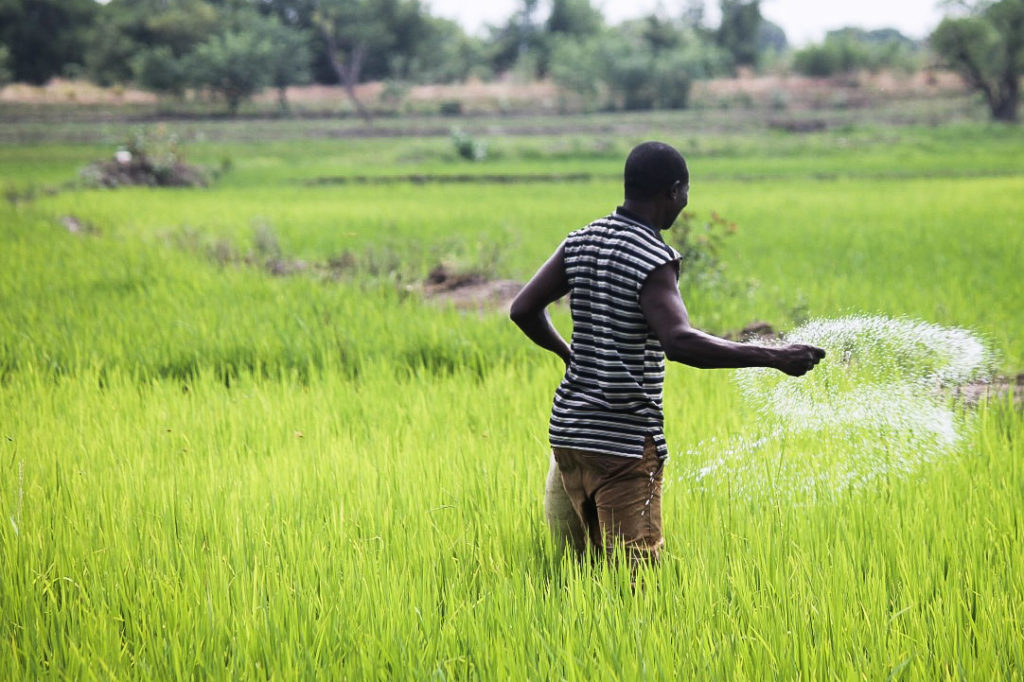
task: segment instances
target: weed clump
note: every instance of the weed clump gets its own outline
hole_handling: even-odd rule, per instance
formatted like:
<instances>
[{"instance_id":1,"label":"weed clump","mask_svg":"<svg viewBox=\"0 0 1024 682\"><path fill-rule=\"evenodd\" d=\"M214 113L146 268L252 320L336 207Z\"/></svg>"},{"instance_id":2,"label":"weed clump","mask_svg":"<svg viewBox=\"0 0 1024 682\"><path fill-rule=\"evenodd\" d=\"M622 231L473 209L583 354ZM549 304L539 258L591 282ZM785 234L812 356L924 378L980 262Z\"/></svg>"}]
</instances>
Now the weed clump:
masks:
<instances>
[{"instance_id":1,"label":"weed clump","mask_svg":"<svg viewBox=\"0 0 1024 682\"><path fill-rule=\"evenodd\" d=\"M488 152L487 146L485 142L475 139L471 136L455 126L450 133L453 146L457 154L463 159L476 162L483 161L487 158Z\"/></svg>"},{"instance_id":2,"label":"weed clump","mask_svg":"<svg viewBox=\"0 0 1024 682\"><path fill-rule=\"evenodd\" d=\"M178 187L206 187L209 183L209 176L204 168L185 162L178 136L168 133L161 125L153 134L136 133L108 159L92 163L81 171L82 180L89 186L112 188L124 186Z\"/></svg>"}]
</instances>

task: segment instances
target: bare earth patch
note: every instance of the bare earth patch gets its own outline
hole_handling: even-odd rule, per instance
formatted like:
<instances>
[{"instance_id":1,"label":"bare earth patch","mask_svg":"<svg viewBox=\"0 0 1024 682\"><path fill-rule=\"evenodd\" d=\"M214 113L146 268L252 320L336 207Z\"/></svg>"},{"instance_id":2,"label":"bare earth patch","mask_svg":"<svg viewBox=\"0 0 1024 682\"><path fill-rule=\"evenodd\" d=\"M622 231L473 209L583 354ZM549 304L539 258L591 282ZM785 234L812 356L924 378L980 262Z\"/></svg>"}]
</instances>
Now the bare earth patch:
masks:
<instances>
[{"instance_id":1,"label":"bare earth patch","mask_svg":"<svg viewBox=\"0 0 1024 682\"><path fill-rule=\"evenodd\" d=\"M7 85L0 89L0 102L13 102L31 104L67 104L71 103L86 104L154 104L159 100L155 94L131 88L117 87L102 87L87 82L62 79L53 79L44 85L39 86L17 83Z\"/></svg>"},{"instance_id":2,"label":"bare earth patch","mask_svg":"<svg viewBox=\"0 0 1024 682\"><path fill-rule=\"evenodd\" d=\"M504 279L490 279L478 273L458 273L442 264L434 268L422 284L420 290L425 300L463 310L474 310L478 312L500 311L508 314L513 299L524 285L520 282Z\"/></svg>"},{"instance_id":3,"label":"bare earth patch","mask_svg":"<svg viewBox=\"0 0 1024 682\"><path fill-rule=\"evenodd\" d=\"M696 107L744 106L765 107L779 111L845 107L863 107L893 99L939 97L966 92L965 86L955 73L936 70L927 70L912 74L884 73L874 74L864 73L831 78L812 78L796 75L764 75L742 74L738 77L695 81L690 103ZM387 84L380 82L363 83L357 87L358 97L367 104L404 102L410 109L430 111L445 103L457 103L461 113L494 113L509 112L560 113L573 98L549 80L527 82L510 77L486 82L474 79L459 83L409 86L396 95L389 94ZM0 89L0 102L36 104L156 104L160 99L152 93L124 86L103 88L84 81L54 79L42 86L10 84ZM346 94L340 86L311 85L286 88L288 102L302 106L341 111L349 106ZM253 99L264 105L276 105L277 91L269 88Z\"/></svg>"},{"instance_id":4,"label":"bare earth patch","mask_svg":"<svg viewBox=\"0 0 1024 682\"><path fill-rule=\"evenodd\" d=\"M1018 407L1024 407L1024 372L1015 377L997 376L988 381L980 381L970 383L955 390L955 396L969 406L975 406L984 401L997 401L1002 400L1009 396L1014 404Z\"/></svg>"}]
</instances>

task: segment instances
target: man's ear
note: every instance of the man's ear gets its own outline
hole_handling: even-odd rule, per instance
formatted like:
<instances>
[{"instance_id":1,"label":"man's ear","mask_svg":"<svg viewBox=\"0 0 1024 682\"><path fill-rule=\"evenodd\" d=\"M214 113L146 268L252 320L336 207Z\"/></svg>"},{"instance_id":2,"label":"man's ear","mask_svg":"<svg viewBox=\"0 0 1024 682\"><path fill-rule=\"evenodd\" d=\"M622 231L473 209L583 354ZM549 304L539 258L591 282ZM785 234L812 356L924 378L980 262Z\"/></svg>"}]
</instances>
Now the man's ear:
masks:
<instances>
[{"instance_id":1,"label":"man's ear","mask_svg":"<svg viewBox=\"0 0 1024 682\"><path fill-rule=\"evenodd\" d=\"M682 191L683 185L682 181L678 180L671 185L668 191L668 198L675 201Z\"/></svg>"}]
</instances>

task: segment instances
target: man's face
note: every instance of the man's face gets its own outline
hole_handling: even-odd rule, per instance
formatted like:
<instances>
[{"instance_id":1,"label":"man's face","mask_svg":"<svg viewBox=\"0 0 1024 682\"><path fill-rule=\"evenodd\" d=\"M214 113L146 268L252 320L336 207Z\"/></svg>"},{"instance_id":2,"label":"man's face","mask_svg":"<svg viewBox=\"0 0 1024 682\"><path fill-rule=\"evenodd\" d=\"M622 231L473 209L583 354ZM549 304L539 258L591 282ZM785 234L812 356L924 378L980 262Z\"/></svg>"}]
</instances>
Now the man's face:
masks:
<instances>
[{"instance_id":1,"label":"man's face","mask_svg":"<svg viewBox=\"0 0 1024 682\"><path fill-rule=\"evenodd\" d=\"M671 219L668 223L670 227L682 210L688 205L689 182L678 181L672 188L670 195L672 202L672 210Z\"/></svg>"},{"instance_id":2,"label":"man's face","mask_svg":"<svg viewBox=\"0 0 1024 682\"><path fill-rule=\"evenodd\" d=\"M678 198L679 210L680 211L688 205L689 182L687 181L680 185L678 193L679 194Z\"/></svg>"}]
</instances>

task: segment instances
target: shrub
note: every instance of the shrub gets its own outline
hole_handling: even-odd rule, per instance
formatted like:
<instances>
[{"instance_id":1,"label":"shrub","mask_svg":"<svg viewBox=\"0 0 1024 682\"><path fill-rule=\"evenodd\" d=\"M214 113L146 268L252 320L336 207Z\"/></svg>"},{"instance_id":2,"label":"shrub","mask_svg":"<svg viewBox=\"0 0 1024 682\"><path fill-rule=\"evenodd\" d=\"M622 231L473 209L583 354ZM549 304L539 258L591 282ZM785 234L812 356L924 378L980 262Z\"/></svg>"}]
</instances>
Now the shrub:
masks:
<instances>
[{"instance_id":1,"label":"shrub","mask_svg":"<svg viewBox=\"0 0 1024 682\"><path fill-rule=\"evenodd\" d=\"M180 187L205 186L209 183L208 174L203 168L186 163L176 134L170 133L163 126L159 126L149 134L140 131L133 134L112 158L91 164L81 171L83 180L90 185L112 188L122 186L140 185L147 186L176 186Z\"/></svg>"},{"instance_id":2,"label":"shrub","mask_svg":"<svg viewBox=\"0 0 1024 682\"><path fill-rule=\"evenodd\" d=\"M487 155L487 148L486 143L476 140L457 127L451 129L451 139L456 152L461 158L472 161L483 161Z\"/></svg>"},{"instance_id":3,"label":"shrub","mask_svg":"<svg viewBox=\"0 0 1024 682\"><path fill-rule=\"evenodd\" d=\"M721 261L721 253L725 240L736 232L736 225L716 212L712 212L708 220L701 222L695 213L683 212L669 232L669 242L681 254L680 265L680 281L685 285L700 287L720 284L724 276L724 266Z\"/></svg>"}]
</instances>

